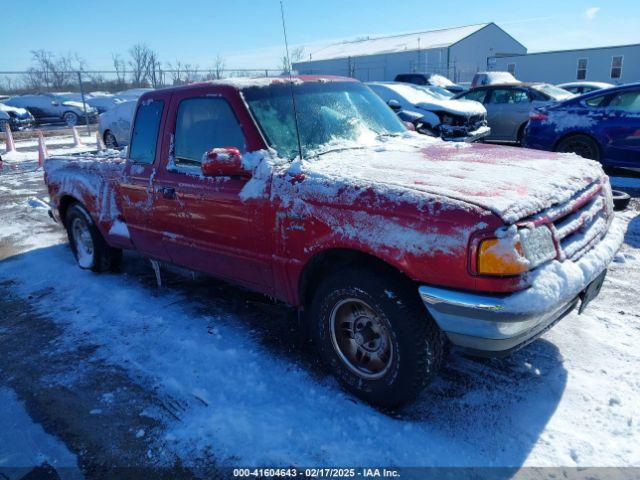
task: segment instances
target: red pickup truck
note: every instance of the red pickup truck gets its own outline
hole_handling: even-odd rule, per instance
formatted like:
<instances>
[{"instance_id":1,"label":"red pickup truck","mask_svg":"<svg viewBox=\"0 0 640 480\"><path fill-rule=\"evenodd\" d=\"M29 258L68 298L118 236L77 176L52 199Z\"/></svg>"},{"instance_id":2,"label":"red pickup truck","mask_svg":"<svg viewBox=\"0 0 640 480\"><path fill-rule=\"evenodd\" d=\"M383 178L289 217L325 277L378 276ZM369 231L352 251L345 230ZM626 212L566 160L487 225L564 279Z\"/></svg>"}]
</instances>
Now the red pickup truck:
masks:
<instances>
[{"instance_id":1,"label":"red pickup truck","mask_svg":"<svg viewBox=\"0 0 640 480\"><path fill-rule=\"evenodd\" d=\"M122 259L122 249L133 249L150 258L210 274L270 296L297 307L310 328L321 358L346 388L370 402L387 407L395 407L416 397L438 370L450 343L481 355L503 355L530 342L579 304L581 309L596 296L624 234L614 219L609 181L598 164L576 156L480 144L452 144L411 133L369 88L349 78L307 76L290 79L233 79L159 90L144 94L138 102L128 152L122 156L107 152L49 159L44 168L52 205L52 216L66 227L73 252L80 267L100 271L114 267Z\"/></svg>"}]
</instances>

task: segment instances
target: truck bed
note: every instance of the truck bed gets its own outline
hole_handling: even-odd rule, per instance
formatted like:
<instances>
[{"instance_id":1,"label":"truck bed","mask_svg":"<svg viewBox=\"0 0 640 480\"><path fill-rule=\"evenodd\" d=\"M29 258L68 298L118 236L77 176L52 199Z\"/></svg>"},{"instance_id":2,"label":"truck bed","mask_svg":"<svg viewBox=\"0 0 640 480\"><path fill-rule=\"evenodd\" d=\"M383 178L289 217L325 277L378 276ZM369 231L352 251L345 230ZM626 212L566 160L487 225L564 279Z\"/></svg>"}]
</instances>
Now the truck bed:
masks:
<instances>
[{"instance_id":1,"label":"truck bed","mask_svg":"<svg viewBox=\"0 0 640 480\"><path fill-rule=\"evenodd\" d=\"M93 153L86 153L48 158L44 165L45 181L48 185L54 218L64 224L64 212L67 206L74 201L79 201L91 212L94 221L100 231L109 244L129 249L131 245L126 225L122 221L122 213L118 203L118 188L123 175L126 160L117 151L109 150L105 152Z\"/></svg>"}]
</instances>

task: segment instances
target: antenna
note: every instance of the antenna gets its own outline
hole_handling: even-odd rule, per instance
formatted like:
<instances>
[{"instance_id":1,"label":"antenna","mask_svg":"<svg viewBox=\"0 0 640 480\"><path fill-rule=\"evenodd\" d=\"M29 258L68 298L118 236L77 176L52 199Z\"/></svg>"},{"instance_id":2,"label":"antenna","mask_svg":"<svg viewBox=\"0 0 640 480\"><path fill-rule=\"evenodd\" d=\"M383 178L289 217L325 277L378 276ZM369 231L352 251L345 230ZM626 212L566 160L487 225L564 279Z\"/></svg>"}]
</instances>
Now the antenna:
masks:
<instances>
[{"instance_id":1,"label":"antenna","mask_svg":"<svg viewBox=\"0 0 640 480\"><path fill-rule=\"evenodd\" d=\"M290 87L294 119L296 134L299 156L301 160L303 158L298 119L295 97L292 73L292 66L290 58L289 51L286 28L284 11L283 0L280 0L280 4L282 23L285 47L287 63L288 72L290 83Z\"/></svg>"}]
</instances>

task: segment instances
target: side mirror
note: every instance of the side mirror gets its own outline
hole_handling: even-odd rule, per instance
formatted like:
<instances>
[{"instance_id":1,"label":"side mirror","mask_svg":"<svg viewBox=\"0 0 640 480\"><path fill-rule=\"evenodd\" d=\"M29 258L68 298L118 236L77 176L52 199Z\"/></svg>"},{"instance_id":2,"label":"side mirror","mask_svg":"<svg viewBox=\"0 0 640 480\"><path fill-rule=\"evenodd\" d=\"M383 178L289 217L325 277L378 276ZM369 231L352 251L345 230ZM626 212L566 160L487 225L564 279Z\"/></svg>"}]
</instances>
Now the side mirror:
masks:
<instances>
[{"instance_id":1,"label":"side mirror","mask_svg":"<svg viewBox=\"0 0 640 480\"><path fill-rule=\"evenodd\" d=\"M394 99L392 99L388 101L387 104L392 110L397 111L401 110L403 108L402 107L399 101Z\"/></svg>"},{"instance_id":2,"label":"side mirror","mask_svg":"<svg viewBox=\"0 0 640 480\"><path fill-rule=\"evenodd\" d=\"M227 176L250 176L250 173L243 166L240 151L234 147L225 147L223 148L214 148L208 151L204 156L201 166L203 175L212 177Z\"/></svg>"}]
</instances>

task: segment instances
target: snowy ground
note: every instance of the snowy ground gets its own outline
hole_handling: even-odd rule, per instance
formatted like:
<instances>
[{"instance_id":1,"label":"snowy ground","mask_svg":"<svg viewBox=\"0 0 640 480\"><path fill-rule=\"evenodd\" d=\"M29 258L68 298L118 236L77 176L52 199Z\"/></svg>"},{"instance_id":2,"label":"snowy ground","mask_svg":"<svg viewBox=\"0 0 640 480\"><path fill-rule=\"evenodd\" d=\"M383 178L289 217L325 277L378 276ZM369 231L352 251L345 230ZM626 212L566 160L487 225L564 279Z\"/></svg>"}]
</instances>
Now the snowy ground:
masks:
<instances>
[{"instance_id":1,"label":"snowy ground","mask_svg":"<svg viewBox=\"0 0 640 480\"><path fill-rule=\"evenodd\" d=\"M475 360L454 351L441 376L416 403L392 415L382 413L342 392L334 380L316 365L313 347L303 342L288 310L264 298L210 279L167 273L165 285L158 289L146 261L133 254L126 255L123 273L99 275L77 269L62 230L50 221L38 198L46 195L40 171L28 154L26 160L5 162L0 171L0 467L35 466L45 460L57 467L78 466L85 474L116 466L169 467L178 472L242 465L307 466L393 465L398 466L640 466L640 309L640 203L637 199L621 216L628 224L627 239L610 272L600 297L581 315L571 314L535 343L504 360ZM640 195L640 178L615 179L613 183Z\"/></svg>"}]
</instances>

